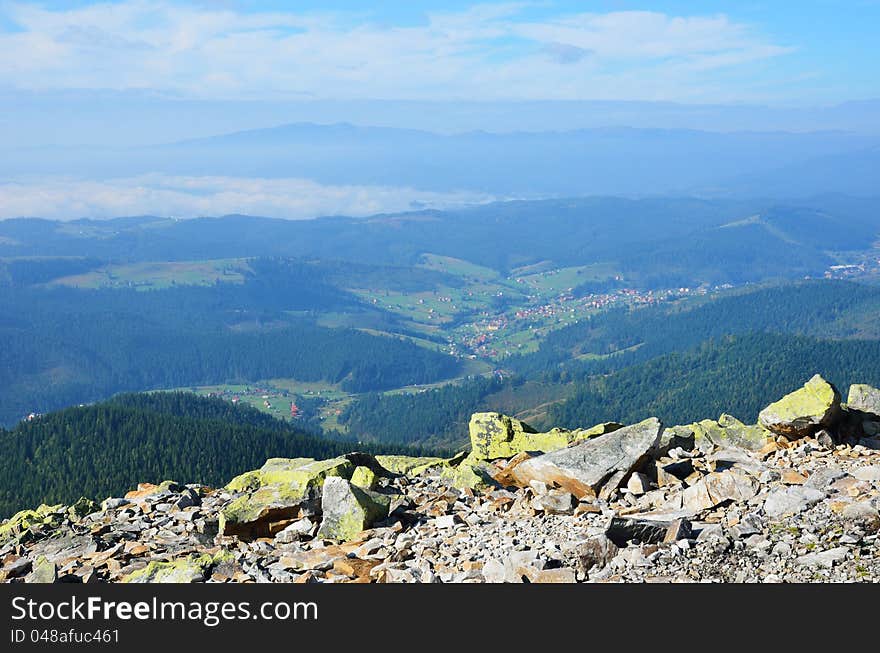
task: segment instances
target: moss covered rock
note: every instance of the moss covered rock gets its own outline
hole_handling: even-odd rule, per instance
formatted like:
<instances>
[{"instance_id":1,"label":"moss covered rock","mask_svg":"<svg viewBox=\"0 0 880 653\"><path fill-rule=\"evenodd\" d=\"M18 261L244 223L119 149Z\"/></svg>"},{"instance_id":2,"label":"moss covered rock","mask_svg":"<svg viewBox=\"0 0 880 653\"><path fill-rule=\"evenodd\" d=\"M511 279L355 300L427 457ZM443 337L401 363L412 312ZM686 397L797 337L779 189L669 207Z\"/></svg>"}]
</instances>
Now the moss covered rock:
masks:
<instances>
[{"instance_id":1,"label":"moss covered rock","mask_svg":"<svg viewBox=\"0 0 880 653\"><path fill-rule=\"evenodd\" d=\"M351 478L351 483L356 486L366 489L371 489L375 487L378 481L378 478L375 472L369 468L364 466L359 466L354 469Z\"/></svg>"},{"instance_id":2,"label":"moss covered rock","mask_svg":"<svg viewBox=\"0 0 880 653\"><path fill-rule=\"evenodd\" d=\"M391 472L398 474L411 475L418 475L426 471L447 465L446 459L435 457L418 457L399 455L377 455L376 459L383 467Z\"/></svg>"},{"instance_id":3,"label":"moss covered rock","mask_svg":"<svg viewBox=\"0 0 880 653\"><path fill-rule=\"evenodd\" d=\"M44 504L33 510L28 509L20 511L12 516L8 521L0 526L0 546L22 536L32 526L40 525L54 527L60 523L60 519L65 511L65 506L60 504L51 506Z\"/></svg>"},{"instance_id":4,"label":"moss covered rock","mask_svg":"<svg viewBox=\"0 0 880 653\"><path fill-rule=\"evenodd\" d=\"M208 554L197 556L191 556L170 561L152 561L145 567L133 572L121 580L125 583L186 583L203 582L209 574L212 567L218 563L235 559L230 552L222 551L214 555Z\"/></svg>"},{"instance_id":5,"label":"moss covered rock","mask_svg":"<svg viewBox=\"0 0 880 653\"><path fill-rule=\"evenodd\" d=\"M472 455L465 458L455 465L443 468L440 474L440 480L450 486L459 489L483 490L492 487L497 487L498 483L494 479L491 471L483 460Z\"/></svg>"},{"instance_id":6,"label":"moss covered rock","mask_svg":"<svg viewBox=\"0 0 880 653\"><path fill-rule=\"evenodd\" d=\"M589 429L570 430L557 428L547 432L538 432L522 421L495 412L473 413L469 425L469 431L472 450L471 455L477 459L489 461L501 458L510 458L521 452L531 452L544 453L558 450L571 444L604 434L620 428L621 424L613 423L600 424Z\"/></svg>"},{"instance_id":7,"label":"moss covered rock","mask_svg":"<svg viewBox=\"0 0 880 653\"><path fill-rule=\"evenodd\" d=\"M319 537L343 541L353 540L363 531L376 522L387 517L392 499L392 495L375 492L357 486L345 479L337 476L328 478L324 484L321 504L323 516L318 533Z\"/></svg>"},{"instance_id":8,"label":"moss covered rock","mask_svg":"<svg viewBox=\"0 0 880 653\"><path fill-rule=\"evenodd\" d=\"M817 374L802 387L763 409L759 415L759 423L771 432L794 439L811 435L823 428L832 428L841 415L840 395L836 388Z\"/></svg>"},{"instance_id":9,"label":"moss covered rock","mask_svg":"<svg viewBox=\"0 0 880 653\"><path fill-rule=\"evenodd\" d=\"M226 487L230 490L247 492L222 509L219 518L219 527L221 535L237 535L244 539L271 536L274 524L283 529L283 523L297 517L303 502L316 500L326 479L332 477L350 478L356 466L345 457L320 461L309 459L269 459L261 469L246 473L237 477Z\"/></svg>"},{"instance_id":10,"label":"moss covered rock","mask_svg":"<svg viewBox=\"0 0 880 653\"><path fill-rule=\"evenodd\" d=\"M738 448L753 451L760 451L774 435L761 425L747 425L731 415L723 414L716 420L703 420L690 425L694 435L694 446L703 451L708 451L715 447L722 448Z\"/></svg>"}]
</instances>

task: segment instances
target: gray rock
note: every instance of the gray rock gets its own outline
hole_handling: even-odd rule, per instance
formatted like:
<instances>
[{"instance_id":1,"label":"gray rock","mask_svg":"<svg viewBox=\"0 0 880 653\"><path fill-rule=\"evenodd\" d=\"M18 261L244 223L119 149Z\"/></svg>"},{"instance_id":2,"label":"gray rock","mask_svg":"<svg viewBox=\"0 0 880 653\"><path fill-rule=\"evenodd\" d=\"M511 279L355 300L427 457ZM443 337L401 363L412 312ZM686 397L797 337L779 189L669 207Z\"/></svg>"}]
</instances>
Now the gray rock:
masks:
<instances>
[{"instance_id":1,"label":"gray rock","mask_svg":"<svg viewBox=\"0 0 880 653\"><path fill-rule=\"evenodd\" d=\"M33 564L31 573L26 577L25 582L29 583L48 584L55 583L58 577L56 565L43 556L40 556Z\"/></svg>"},{"instance_id":2,"label":"gray rock","mask_svg":"<svg viewBox=\"0 0 880 653\"><path fill-rule=\"evenodd\" d=\"M846 506L841 515L844 520L862 529L869 535L871 535L880 531L880 512L868 502L860 502Z\"/></svg>"},{"instance_id":3,"label":"gray rock","mask_svg":"<svg viewBox=\"0 0 880 653\"><path fill-rule=\"evenodd\" d=\"M847 402L847 409L856 410L870 414L880 416L880 390L871 386L863 384L854 384L849 387Z\"/></svg>"},{"instance_id":4,"label":"gray rock","mask_svg":"<svg viewBox=\"0 0 880 653\"><path fill-rule=\"evenodd\" d=\"M512 474L522 486L533 480L540 480L550 485L563 488L578 497L596 496L609 477L620 472L629 473L639 467L657 447L662 426L655 417L638 424L622 428L568 447L524 461L512 470Z\"/></svg>"},{"instance_id":5,"label":"gray rock","mask_svg":"<svg viewBox=\"0 0 880 653\"><path fill-rule=\"evenodd\" d=\"M830 569L837 563L846 559L848 552L847 547L838 547L826 551L810 553L800 556L795 560L796 564L803 566L823 568Z\"/></svg>"},{"instance_id":6,"label":"gray rock","mask_svg":"<svg viewBox=\"0 0 880 653\"><path fill-rule=\"evenodd\" d=\"M546 514L572 514L579 501L570 493L565 491L554 490L545 494L537 496L532 500L531 505L535 510L543 511Z\"/></svg>"},{"instance_id":7,"label":"gray rock","mask_svg":"<svg viewBox=\"0 0 880 653\"><path fill-rule=\"evenodd\" d=\"M802 487L825 491L835 481L846 476L846 472L836 467L824 467L812 473Z\"/></svg>"},{"instance_id":8,"label":"gray rock","mask_svg":"<svg viewBox=\"0 0 880 653\"><path fill-rule=\"evenodd\" d=\"M275 535L275 540L281 543L291 543L309 537L314 531L314 524L309 518L302 518L290 524Z\"/></svg>"},{"instance_id":9,"label":"gray rock","mask_svg":"<svg viewBox=\"0 0 880 653\"><path fill-rule=\"evenodd\" d=\"M600 569L607 565L619 553L619 547L606 536L603 534L591 537L577 546L576 551L578 562L578 570L583 573L587 573L593 569Z\"/></svg>"},{"instance_id":10,"label":"gray rock","mask_svg":"<svg viewBox=\"0 0 880 653\"><path fill-rule=\"evenodd\" d=\"M822 500L826 497L825 492L804 486L792 486L774 490L769 494L764 504L764 511L771 518L775 519L799 513Z\"/></svg>"},{"instance_id":11,"label":"gray rock","mask_svg":"<svg viewBox=\"0 0 880 653\"><path fill-rule=\"evenodd\" d=\"M862 467L852 472L852 476L862 481L875 482L880 481L880 465L872 465L870 466Z\"/></svg>"},{"instance_id":12,"label":"gray rock","mask_svg":"<svg viewBox=\"0 0 880 653\"><path fill-rule=\"evenodd\" d=\"M378 521L387 517L391 498L353 485L347 480L341 477L332 476L325 479L321 501L323 517L318 534L321 537L346 541L354 538L362 531Z\"/></svg>"}]
</instances>

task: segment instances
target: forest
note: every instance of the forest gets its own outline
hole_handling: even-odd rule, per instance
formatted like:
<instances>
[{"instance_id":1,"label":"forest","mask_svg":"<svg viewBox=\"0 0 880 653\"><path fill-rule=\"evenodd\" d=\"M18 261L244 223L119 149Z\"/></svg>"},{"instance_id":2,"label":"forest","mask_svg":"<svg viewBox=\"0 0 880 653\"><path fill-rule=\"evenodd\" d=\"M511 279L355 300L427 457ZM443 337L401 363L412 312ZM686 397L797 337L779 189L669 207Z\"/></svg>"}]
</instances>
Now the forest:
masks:
<instances>
[{"instance_id":1,"label":"forest","mask_svg":"<svg viewBox=\"0 0 880 653\"><path fill-rule=\"evenodd\" d=\"M243 471L259 467L270 457L311 457L322 459L358 450L380 453L426 454L436 451L385 444L381 448L351 440L331 440L309 433L250 408L237 406L219 399L201 398L189 393L144 393L124 395L96 405L69 408L20 423L12 430L0 430L0 445L5 453L0 459L0 518L41 503L73 502L81 496L99 500L111 496L119 496L140 483L166 480L219 486Z\"/></svg>"}]
</instances>

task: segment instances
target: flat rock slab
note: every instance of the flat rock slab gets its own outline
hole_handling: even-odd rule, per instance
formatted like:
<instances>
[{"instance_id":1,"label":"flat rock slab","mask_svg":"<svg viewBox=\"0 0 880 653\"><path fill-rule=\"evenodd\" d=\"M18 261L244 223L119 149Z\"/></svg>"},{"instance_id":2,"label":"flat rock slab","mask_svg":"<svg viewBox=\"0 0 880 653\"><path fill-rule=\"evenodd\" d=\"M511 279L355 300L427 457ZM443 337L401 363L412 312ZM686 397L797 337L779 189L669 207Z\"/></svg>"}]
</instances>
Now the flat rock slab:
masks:
<instances>
[{"instance_id":1,"label":"flat rock slab","mask_svg":"<svg viewBox=\"0 0 880 653\"><path fill-rule=\"evenodd\" d=\"M541 481L552 487L560 487L580 498L596 496L607 480L616 474L626 475L640 466L657 446L662 428L661 423L655 417L556 451L538 456L525 461L512 470L511 474L520 485L527 486L533 480Z\"/></svg>"},{"instance_id":2,"label":"flat rock slab","mask_svg":"<svg viewBox=\"0 0 880 653\"><path fill-rule=\"evenodd\" d=\"M805 510L825 498L825 492L805 486L792 486L776 489L770 493L765 501L764 510L769 517L774 519L796 514Z\"/></svg>"}]
</instances>

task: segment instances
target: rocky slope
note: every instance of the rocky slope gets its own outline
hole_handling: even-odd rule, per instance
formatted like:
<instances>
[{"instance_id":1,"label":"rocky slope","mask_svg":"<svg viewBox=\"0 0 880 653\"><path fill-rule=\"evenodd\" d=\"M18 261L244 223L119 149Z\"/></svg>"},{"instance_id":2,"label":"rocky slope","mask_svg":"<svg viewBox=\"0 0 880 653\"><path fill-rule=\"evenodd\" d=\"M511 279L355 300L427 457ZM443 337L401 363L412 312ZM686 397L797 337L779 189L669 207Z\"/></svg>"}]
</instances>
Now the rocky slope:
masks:
<instances>
[{"instance_id":1,"label":"rocky slope","mask_svg":"<svg viewBox=\"0 0 880 653\"><path fill-rule=\"evenodd\" d=\"M124 497L24 510L0 525L0 577L11 582L515 582L880 581L880 389L853 385L844 405L837 390L818 376L761 412L757 425L746 425L730 416L667 428L654 418L630 426L608 423L581 430L538 433L515 419L492 413L474 414L470 424L472 450L450 459L351 454L330 460L272 459L219 489L173 483L144 484Z\"/></svg>"}]
</instances>

